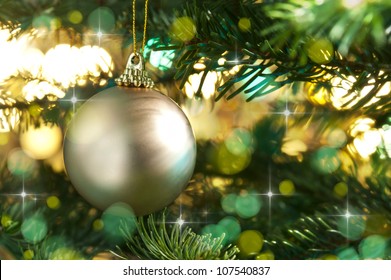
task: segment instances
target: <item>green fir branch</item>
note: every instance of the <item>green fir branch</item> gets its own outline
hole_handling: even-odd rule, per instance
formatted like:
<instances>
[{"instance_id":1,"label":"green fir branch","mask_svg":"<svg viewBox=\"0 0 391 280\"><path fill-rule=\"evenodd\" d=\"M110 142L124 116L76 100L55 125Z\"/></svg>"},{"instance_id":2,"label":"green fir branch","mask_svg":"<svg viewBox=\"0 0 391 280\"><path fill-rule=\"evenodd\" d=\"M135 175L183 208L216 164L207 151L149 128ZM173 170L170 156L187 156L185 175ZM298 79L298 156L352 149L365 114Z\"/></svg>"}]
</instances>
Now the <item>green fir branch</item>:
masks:
<instances>
[{"instance_id":1,"label":"green fir branch","mask_svg":"<svg viewBox=\"0 0 391 280\"><path fill-rule=\"evenodd\" d=\"M166 212L163 212L161 220L154 215L149 215L147 219L142 217L138 219L137 228L138 235L133 235L129 229L123 227L123 232L125 236L127 246L131 254L141 259L176 260L214 260L218 259L229 260L235 259L238 252L237 247L229 245L224 248L222 243L225 236L217 238L211 238L211 234L203 235L198 235L192 231L188 226L183 230L179 224L173 224L169 231L167 228ZM124 259L130 257L125 254Z\"/></svg>"}]
</instances>

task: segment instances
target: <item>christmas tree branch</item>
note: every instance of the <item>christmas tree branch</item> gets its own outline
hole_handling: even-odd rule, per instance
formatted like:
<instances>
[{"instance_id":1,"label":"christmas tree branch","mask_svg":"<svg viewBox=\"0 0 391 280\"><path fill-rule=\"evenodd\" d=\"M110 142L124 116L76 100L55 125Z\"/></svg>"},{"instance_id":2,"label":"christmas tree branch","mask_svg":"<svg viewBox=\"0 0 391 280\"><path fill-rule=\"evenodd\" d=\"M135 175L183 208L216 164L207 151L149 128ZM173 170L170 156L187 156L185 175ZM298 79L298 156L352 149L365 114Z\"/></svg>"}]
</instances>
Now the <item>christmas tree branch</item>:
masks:
<instances>
[{"instance_id":1,"label":"christmas tree branch","mask_svg":"<svg viewBox=\"0 0 391 280\"><path fill-rule=\"evenodd\" d=\"M188 226L184 229L176 223L173 224L169 232L167 228L169 224L166 220L166 212L163 212L161 219L154 215L149 215L146 219L146 224L143 217L138 219L137 228L138 235L134 235L125 227L123 230L128 248L132 254L142 259L177 260L189 260L206 259L210 260L217 259L235 259L238 249L230 245L225 247L222 244L224 236L217 238L213 238L209 235L196 235ZM125 254L124 258L127 258Z\"/></svg>"},{"instance_id":2,"label":"christmas tree branch","mask_svg":"<svg viewBox=\"0 0 391 280\"><path fill-rule=\"evenodd\" d=\"M344 28L339 20L335 26L318 26L318 29L307 29L313 26L316 17L311 22L304 22L305 27L297 27L295 14L299 11L305 14L320 13L326 13L330 18L336 10L326 3L336 1L328 1L321 5L315 5L313 1L308 1L271 4L248 1L240 2L240 8L233 13L230 8L235 1L222 5L219 1L212 5L203 5L202 1L186 5L181 15L192 17L196 25L197 35L193 40L177 47L181 51L181 55L177 62L178 71L175 78L182 79L181 88L191 74L197 72L192 66L202 58L207 61L205 71L227 71L235 65L241 65L242 69L219 88L218 100L226 95L233 86L247 78L244 85L228 95L228 99L243 91L249 96L248 100L267 94L280 88L285 85L299 81L328 83L331 88L330 81L337 76L343 80L354 79L351 83L350 92L359 92L367 86L373 86L376 90L371 91L367 97L368 101L375 96L377 92L383 85L391 80L391 66L383 61L388 61L391 56L386 38L386 24L379 24L386 20L384 16L391 7L384 1L380 1L374 6L370 4L362 6L359 13L363 11L373 12L377 23L367 25L352 17L352 11L346 8L336 6L339 12L353 21L355 25L364 24L368 34L360 36L361 41L345 41L341 43L337 40L333 40L332 31L343 27L349 38L354 38L358 31L352 33ZM308 50L308 43L319 38L325 38L330 41L329 50L331 56L329 60L322 62L311 57ZM237 24L243 18L251 19L251 28L245 30ZM258 77L264 78L263 82L253 86L249 86ZM362 101L350 107L357 109L362 107ZM326 50L318 49L318 53ZM201 83L198 88L203 88ZM327 7L326 12L322 9ZM352 104L348 102L345 106ZM366 52L361 51L365 48Z\"/></svg>"}]
</instances>

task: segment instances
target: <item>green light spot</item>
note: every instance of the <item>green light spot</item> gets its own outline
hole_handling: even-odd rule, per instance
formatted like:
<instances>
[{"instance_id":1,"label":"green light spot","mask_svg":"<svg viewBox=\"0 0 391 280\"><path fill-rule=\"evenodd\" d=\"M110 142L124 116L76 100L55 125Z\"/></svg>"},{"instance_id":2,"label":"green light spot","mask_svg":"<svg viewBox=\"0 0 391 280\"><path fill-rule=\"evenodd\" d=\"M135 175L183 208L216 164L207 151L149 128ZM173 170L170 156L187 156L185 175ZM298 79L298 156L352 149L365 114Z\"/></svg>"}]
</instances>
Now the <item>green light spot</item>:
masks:
<instances>
[{"instance_id":1,"label":"green light spot","mask_svg":"<svg viewBox=\"0 0 391 280\"><path fill-rule=\"evenodd\" d=\"M243 129L236 129L232 131L232 132L227 138L225 141L225 144L229 152L230 152L235 155L239 155L244 154L250 151L253 140L251 135L247 130Z\"/></svg>"},{"instance_id":2,"label":"green light spot","mask_svg":"<svg viewBox=\"0 0 391 280\"><path fill-rule=\"evenodd\" d=\"M30 243L36 243L40 241L46 236L48 229L47 224L44 218L41 214L37 214L27 219L22 223L21 230L21 232L25 240Z\"/></svg>"},{"instance_id":3,"label":"green light spot","mask_svg":"<svg viewBox=\"0 0 391 280\"><path fill-rule=\"evenodd\" d=\"M345 216L341 217L340 217L337 223L338 228L341 234L345 237L350 240L356 240L360 239L363 234L365 230L366 222L363 217L359 216L351 216L347 219Z\"/></svg>"},{"instance_id":4,"label":"green light spot","mask_svg":"<svg viewBox=\"0 0 391 280\"><path fill-rule=\"evenodd\" d=\"M240 234L241 230L241 227L237 219L233 217L224 217L218 224L218 225L223 227L225 230L226 235L225 236L227 243L230 243L236 241L236 240Z\"/></svg>"},{"instance_id":5,"label":"green light spot","mask_svg":"<svg viewBox=\"0 0 391 280\"><path fill-rule=\"evenodd\" d=\"M235 194L229 194L225 196L221 199L221 204L222 208L226 213L231 214L235 213L236 211L236 201L238 196Z\"/></svg>"},{"instance_id":6,"label":"green light spot","mask_svg":"<svg viewBox=\"0 0 391 280\"><path fill-rule=\"evenodd\" d=\"M208 226L203 227L202 232L203 235L207 234L211 234L212 238L218 238L222 236L224 234L226 234L226 231L224 227L220 225L212 224L206 225Z\"/></svg>"},{"instance_id":7,"label":"green light spot","mask_svg":"<svg viewBox=\"0 0 391 280\"><path fill-rule=\"evenodd\" d=\"M334 148L328 147L323 147L316 151L313 155L311 161L313 168L319 172L320 173L324 174L328 174L333 172L337 170L340 166L341 162L338 155L338 150Z\"/></svg>"},{"instance_id":8,"label":"green light spot","mask_svg":"<svg viewBox=\"0 0 391 280\"><path fill-rule=\"evenodd\" d=\"M339 260L358 260L360 259L358 254L354 248L347 248L340 251L339 251L337 255Z\"/></svg>"},{"instance_id":9,"label":"green light spot","mask_svg":"<svg viewBox=\"0 0 391 280\"><path fill-rule=\"evenodd\" d=\"M115 16L113 12L110 8L106 7L100 7L91 12L88 18L88 24L92 30L93 29L96 32L110 32L114 29L115 25Z\"/></svg>"},{"instance_id":10,"label":"green light spot","mask_svg":"<svg viewBox=\"0 0 391 280\"><path fill-rule=\"evenodd\" d=\"M119 202L120 203L115 203L105 210L102 216L102 218L104 225L104 231L109 239L114 242L119 242L123 240L123 236L120 230L123 230L130 234L134 232L136 228L136 221L134 213L130 206L127 204Z\"/></svg>"},{"instance_id":11,"label":"green light spot","mask_svg":"<svg viewBox=\"0 0 391 280\"><path fill-rule=\"evenodd\" d=\"M32 175L37 166L37 165L36 161L25 154L23 150L22 150L18 148L13 150L9 153L9 155L7 161L7 166L9 170L13 175L20 176L28 177Z\"/></svg>"},{"instance_id":12,"label":"green light spot","mask_svg":"<svg viewBox=\"0 0 391 280\"><path fill-rule=\"evenodd\" d=\"M383 259L386 255L388 247L388 241L385 237L378 235L372 235L362 240L359 246L359 252L362 259Z\"/></svg>"},{"instance_id":13,"label":"green light spot","mask_svg":"<svg viewBox=\"0 0 391 280\"><path fill-rule=\"evenodd\" d=\"M256 195L248 194L243 194L245 195L240 195L237 199L235 205L236 213L242 218L250 218L258 214L261 208L261 202L257 196Z\"/></svg>"},{"instance_id":14,"label":"green light spot","mask_svg":"<svg viewBox=\"0 0 391 280\"><path fill-rule=\"evenodd\" d=\"M44 28L50 30L51 28L53 17L49 15L45 14L35 17L34 18L32 22L32 26L37 29L42 28Z\"/></svg>"}]
</instances>

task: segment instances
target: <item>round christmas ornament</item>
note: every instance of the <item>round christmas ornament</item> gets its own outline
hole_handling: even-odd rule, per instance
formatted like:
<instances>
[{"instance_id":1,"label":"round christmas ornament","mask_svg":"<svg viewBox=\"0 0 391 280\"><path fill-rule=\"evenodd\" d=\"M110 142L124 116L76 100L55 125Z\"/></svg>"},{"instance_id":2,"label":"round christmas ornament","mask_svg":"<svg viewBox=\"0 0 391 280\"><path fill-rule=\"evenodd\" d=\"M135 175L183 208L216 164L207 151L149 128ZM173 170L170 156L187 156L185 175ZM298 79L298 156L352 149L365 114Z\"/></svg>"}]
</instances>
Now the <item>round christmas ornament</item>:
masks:
<instances>
[{"instance_id":1,"label":"round christmas ornament","mask_svg":"<svg viewBox=\"0 0 391 280\"><path fill-rule=\"evenodd\" d=\"M125 72L116 80L117 86L105 90L97 94L83 104L69 125L64 142L64 160L66 169L70 179L80 194L93 205L103 210L116 203L125 203L129 205L137 216L146 215L161 209L173 202L186 186L194 170L196 155L196 145L193 131L187 118L178 105L168 97L159 92L152 89L154 84L145 70L143 56L137 52L130 55ZM135 23L136 1L133 0L133 48L136 49L136 32ZM145 1L145 10L144 31L142 51L145 45L148 0Z\"/></svg>"},{"instance_id":2,"label":"round christmas ornament","mask_svg":"<svg viewBox=\"0 0 391 280\"><path fill-rule=\"evenodd\" d=\"M145 215L161 209L171 203L182 192L192 175L195 166L196 150L195 138L189 122L182 110L168 97L152 89L153 83L145 71L141 54L134 53L130 57L124 74L116 81L118 86L107 89L97 94L83 104L69 125L64 142L64 156L65 166L70 179L80 194L93 205L101 209L105 209L114 203L124 202L130 205L136 215Z\"/></svg>"}]
</instances>

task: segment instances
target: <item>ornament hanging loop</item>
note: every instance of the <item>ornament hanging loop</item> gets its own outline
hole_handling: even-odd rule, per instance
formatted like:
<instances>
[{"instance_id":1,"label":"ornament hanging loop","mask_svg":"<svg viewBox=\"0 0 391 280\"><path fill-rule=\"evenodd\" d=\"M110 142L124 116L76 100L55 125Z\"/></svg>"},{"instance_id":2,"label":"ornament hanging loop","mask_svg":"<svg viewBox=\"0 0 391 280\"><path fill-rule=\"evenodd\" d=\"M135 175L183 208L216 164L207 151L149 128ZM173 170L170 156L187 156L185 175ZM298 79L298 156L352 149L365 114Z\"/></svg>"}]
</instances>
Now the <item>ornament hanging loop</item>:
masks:
<instances>
[{"instance_id":1,"label":"ornament hanging loop","mask_svg":"<svg viewBox=\"0 0 391 280\"><path fill-rule=\"evenodd\" d=\"M141 87L152 88L154 85L154 83L145 69L145 66L143 57L140 53L137 52L130 54L127 64L126 68L123 74L118 78L114 80L118 86L135 87Z\"/></svg>"}]
</instances>

